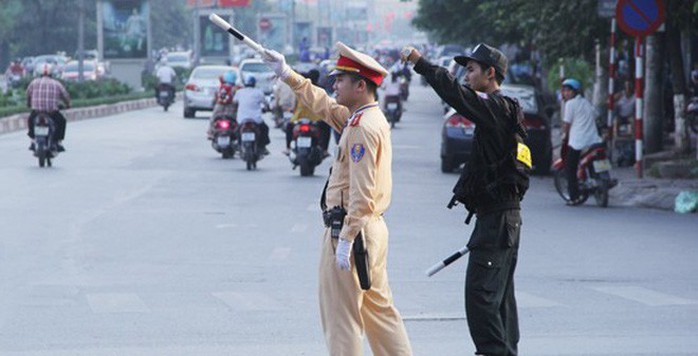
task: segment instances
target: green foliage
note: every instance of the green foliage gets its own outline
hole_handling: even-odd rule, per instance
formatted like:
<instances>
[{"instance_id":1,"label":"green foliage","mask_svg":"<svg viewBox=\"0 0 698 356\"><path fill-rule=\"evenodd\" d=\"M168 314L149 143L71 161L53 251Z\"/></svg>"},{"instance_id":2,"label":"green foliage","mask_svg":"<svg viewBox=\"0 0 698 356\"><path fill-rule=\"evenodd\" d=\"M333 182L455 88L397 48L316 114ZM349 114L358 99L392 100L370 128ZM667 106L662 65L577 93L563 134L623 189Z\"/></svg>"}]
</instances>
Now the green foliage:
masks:
<instances>
[{"instance_id":1,"label":"green foliage","mask_svg":"<svg viewBox=\"0 0 698 356\"><path fill-rule=\"evenodd\" d=\"M108 97L129 94L131 91L131 87L112 78L106 78L95 81L85 81L81 83L75 82L65 82L63 83L70 95L72 100L100 98L101 97Z\"/></svg>"},{"instance_id":2,"label":"green foliage","mask_svg":"<svg viewBox=\"0 0 698 356\"><path fill-rule=\"evenodd\" d=\"M586 61L579 59L574 59L566 58L551 65L548 71L547 82L549 90L554 92L560 88L560 80L559 76L560 72L560 65L563 65L565 69L565 78L574 78L579 80L583 86L582 91L592 87L593 81L593 67Z\"/></svg>"}]
</instances>

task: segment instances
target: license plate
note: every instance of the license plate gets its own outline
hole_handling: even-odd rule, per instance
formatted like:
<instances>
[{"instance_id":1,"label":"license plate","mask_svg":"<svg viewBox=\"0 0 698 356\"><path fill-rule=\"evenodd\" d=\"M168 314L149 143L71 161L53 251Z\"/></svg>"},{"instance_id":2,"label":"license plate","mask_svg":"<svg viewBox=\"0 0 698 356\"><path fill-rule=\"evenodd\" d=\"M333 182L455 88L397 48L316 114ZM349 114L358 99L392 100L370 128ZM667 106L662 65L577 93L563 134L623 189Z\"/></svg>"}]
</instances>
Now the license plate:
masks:
<instances>
[{"instance_id":1,"label":"license plate","mask_svg":"<svg viewBox=\"0 0 698 356\"><path fill-rule=\"evenodd\" d=\"M166 98L169 97L169 93L165 91L161 91L160 93L160 97L162 98Z\"/></svg>"},{"instance_id":2,"label":"license plate","mask_svg":"<svg viewBox=\"0 0 698 356\"><path fill-rule=\"evenodd\" d=\"M388 110L397 110L398 108L398 104L396 103L388 103L387 106Z\"/></svg>"},{"instance_id":3,"label":"license plate","mask_svg":"<svg viewBox=\"0 0 698 356\"><path fill-rule=\"evenodd\" d=\"M310 137L298 137L297 142L297 146L300 148L308 148L312 146L312 138Z\"/></svg>"},{"instance_id":4,"label":"license plate","mask_svg":"<svg viewBox=\"0 0 698 356\"><path fill-rule=\"evenodd\" d=\"M293 114L294 113L288 112L283 112L283 118L287 120L290 120L292 118Z\"/></svg>"},{"instance_id":5,"label":"license plate","mask_svg":"<svg viewBox=\"0 0 698 356\"><path fill-rule=\"evenodd\" d=\"M227 136L220 136L218 137L217 138L217 142L218 146L227 146L230 144L231 140L231 138Z\"/></svg>"},{"instance_id":6,"label":"license plate","mask_svg":"<svg viewBox=\"0 0 698 356\"><path fill-rule=\"evenodd\" d=\"M602 160L594 161L593 164L595 172L599 173L602 172L610 171L611 169L611 164L609 160L608 159L604 159Z\"/></svg>"},{"instance_id":7,"label":"license plate","mask_svg":"<svg viewBox=\"0 0 698 356\"><path fill-rule=\"evenodd\" d=\"M241 138L243 142L255 141L255 133L253 132L243 132Z\"/></svg>"},{"instance_id":8,"label":"license plate","mask_svg":"<svg viewBox=\"0 0 698 356\"><path fill-rule=\"evenodd\" d=\"M463 130L465 135L466 135L470 136L474 134L474 128L464 128Z\"/></svg>"},{"instance_id":9,"label":"license plate","mask_svg":"<svg viewBox=\"0 0 698 356\"><path fill-rule=\"evenodd\" d=\"M35 136L48 136L49 134L49 127L43 126L36 126L34 130Z\"/></svg>"}]
</instances>

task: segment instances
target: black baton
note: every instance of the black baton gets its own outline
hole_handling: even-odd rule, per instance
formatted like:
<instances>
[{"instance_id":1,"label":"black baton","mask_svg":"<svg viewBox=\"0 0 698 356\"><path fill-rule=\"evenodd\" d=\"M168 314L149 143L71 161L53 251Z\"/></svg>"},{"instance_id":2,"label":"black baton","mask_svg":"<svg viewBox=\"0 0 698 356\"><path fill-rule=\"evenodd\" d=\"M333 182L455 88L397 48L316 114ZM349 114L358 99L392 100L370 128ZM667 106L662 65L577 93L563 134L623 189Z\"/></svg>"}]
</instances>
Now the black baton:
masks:
<instances>
[{"instance_id":1,"label":"black baton","mask_svg":"<svg viewBox=\"0 0 698 356\"><path fill-rule=\"evenodd\" d=\"M371 288L370 269L369 263L368 252L365 247L361 231L356 238L353 245L353 249L355 261L356 268L359 279L360 285L362 290L368 290Z\"/></svg>"}]
</instances>

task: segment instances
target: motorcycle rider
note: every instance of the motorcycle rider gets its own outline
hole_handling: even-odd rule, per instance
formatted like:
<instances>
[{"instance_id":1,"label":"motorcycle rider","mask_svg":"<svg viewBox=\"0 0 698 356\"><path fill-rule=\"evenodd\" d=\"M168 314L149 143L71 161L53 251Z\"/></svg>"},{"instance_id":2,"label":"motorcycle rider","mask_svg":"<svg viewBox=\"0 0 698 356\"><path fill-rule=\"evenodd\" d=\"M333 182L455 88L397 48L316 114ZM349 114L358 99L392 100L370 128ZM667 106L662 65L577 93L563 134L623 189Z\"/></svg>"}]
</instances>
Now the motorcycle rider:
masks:
<instances>
[{"instance_id":1,"label":"motorcycle rider","mask_svg":"<svg viewBox=\"0 0 698 356\"><path fill-rule=\"evenodd\" d=\"M51 77L53 68L50 64L46 63L42 66L41 76L33 80L28 86L26 92L27 100L27 104L32 110L28 119L28 135L32 140L29 150L35 150L34 135L34 120L39 111L48 112L56 126L55 138L57 148L59 152L65 151L61 141L65 138L66 124L66 120L59 110L59 105L61 101L65 103L66 108L70 108L70 95L62 84Z\"/></svg>"},{"instance_id":2,"label":"motorcycle rider","mask_svg":"<svg viewBox=\"0 0 698 356\"><path fill-rule=\"evenodd\" d=\"M383 108L384 112L387 112L387 104L390 99L395 100L398 104L398 111L402 110L402 101L400 95L400 83L399 79L400 73L397 71L392 71L389 79L385 81L384 86L385 89L384 94Z\"/></svg>"},{"instance_id":3,"label":"motorcycle rider","mask_svg":"<svg viewBox=\"0 0 698 356\"><path fill-rule=\"evenodd\" d=\"M227 71L220 79L221 84L216 94L216 102L211 116L209 122L208 138L212 140L213 134L213 124L216 118L223 116L236 120L237 110L237 106L233 103L233 98L236 92L240 88L235 83L237 79L236 73L232 71Z\"/></svg>"},{"instance_id":4,"label":"motorcycle rider","mask_svg":"<svg viewBox=\"0 0 698 356\"><path fill-rule=\"evenodd\" d=\"M245 82L245 87L239 89L234 93L233 102L237 107L237 118L240 124L252 120L257 124L260 130L261 138L258 142L258 146L263 155L270 153L265 147L270 143L269 134L269 128L264 121L262 117L262 108L267 106L265 96L262 90L256 87L256 80L254 76L249 76Z\"/></svg>"},{"instance_id":5,"label":"motorcycle rider","mask_svg":"<svg viewBox=\"0 0 698 356\"><path fill-rule=\"evenodd\" d=\"M274 107L272 108L274 115L276 123L276 128L281 127L284 120L282 115L286 112L292 112L296 104L296 100L295 95L290 87L286 83L281 80L277 80L273 90L274 100Z\"/></svg>"},{"instance_id":6,"label":"motorcycle rider","mask_svg":"<svg viewBox=\"0 0 698 356\"><path fill-rule=\"evenodd\" d=\"M174 82L175 84L176 73L173 68L168 65L166 58L162 58L161 65L156 72L156 76L158 79L158 87L155 88L155 95L158 100L158 93L161 86L165 87L169 92L170 97L174 98L175 93L175 89Z\"/></svg>"},{"instance_id":7,"label":"motorcycle rider","mask_svg":"<svg viewBox=\"0 0 698 356\"><path fill-rule=\"evenodd\" d=\"M293 111L293 115L286 127L286 149L282 153L286 155L290 155L290 144L293 139L293 130L296 122L305 118L317 123L320 134L318 144L323 151L323 156L326 157L330 154L327 152L329 141L331 128L322 119L322 117L316 114L300 101L296 101L296 105ZM317 85L317 80L319 76L319 72L316 70L312 70L303 74L304 77L310 79L313 85ZM316 73L310 73L314 71Z\"/></svg>"},{"instance_id":8,"label":"motorcycle rider","mask_svg":"<svg viewBox=\"0 0 698 356\"><path fill-rule=\"evenodd\" d=\"M580 159L581 151L595 144L602 142L597 129L595 118L597 115L596 108L582 95L582 86L579 80L572 78L563 80L561 92L565 105L562 129L562 141L569 146L566 162L569 195L570 199L567 203L568 206L576 206L583 203L580 199L577 171Z\"/></svg>"}]
</instances>

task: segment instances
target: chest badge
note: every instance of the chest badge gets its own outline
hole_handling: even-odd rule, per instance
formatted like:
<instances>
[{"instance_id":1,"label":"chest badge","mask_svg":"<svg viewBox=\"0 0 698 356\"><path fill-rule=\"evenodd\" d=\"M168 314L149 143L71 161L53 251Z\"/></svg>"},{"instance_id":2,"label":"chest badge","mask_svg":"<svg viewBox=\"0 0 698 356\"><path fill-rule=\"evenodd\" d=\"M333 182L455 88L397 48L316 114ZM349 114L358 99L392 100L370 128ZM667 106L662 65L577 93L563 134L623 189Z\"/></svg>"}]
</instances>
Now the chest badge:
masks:
<instances>
[{"instance_id":1,"label":"chest badge","mask_svg":"<svg viewBox=\"0 0 698 356\"><path fill-rule=\"evenodd\" d=\"M365 148L363 144L354 144L351 149L351 157L353 162L358 163L363 157L365 153Z\"/></svg>"}]
</instances>

